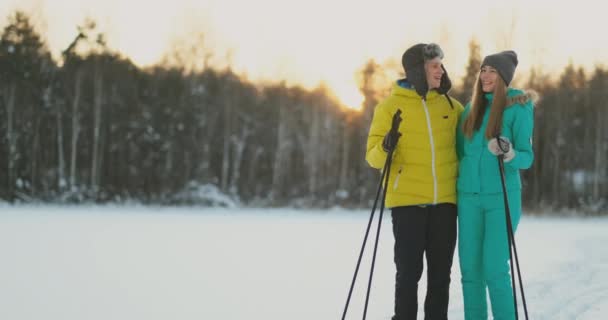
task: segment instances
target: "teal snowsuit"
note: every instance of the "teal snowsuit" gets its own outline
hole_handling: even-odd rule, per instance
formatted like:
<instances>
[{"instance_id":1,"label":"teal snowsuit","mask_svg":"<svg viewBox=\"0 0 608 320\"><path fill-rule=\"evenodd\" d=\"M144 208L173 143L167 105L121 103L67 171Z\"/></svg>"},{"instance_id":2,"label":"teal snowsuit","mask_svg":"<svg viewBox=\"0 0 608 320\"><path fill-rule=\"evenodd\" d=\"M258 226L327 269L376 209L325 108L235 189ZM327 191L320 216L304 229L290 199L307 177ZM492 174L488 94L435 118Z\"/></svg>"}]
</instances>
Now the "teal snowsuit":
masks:
<instances>
[{"instance_id":1,"label":"teal snowsuit","mask_svg":"<svg viewBox=\"0 0 608 320\"><path fill-rule=\"evenodd\" d=\"M465 320L487 320L486 286L489 292L494 320L510 320L515 318L509 263L509 252L504 204L500 174L497 157L488 150L488 140L484 137L491 108L486 109L481 127L470 139L464 136L462 126L472 107L468 103L460 119L457 134L457 151L460 162L457 184L458 198L458 244L465 312ZM507 106L504 111L503 115L501 136L507 137L513 145L515 157L505 164L505 175L509 204L513 227L517 227L521 213L521 182L519 170L529 168L533 161L532 139L533 125L533 105L529 96L520 90L509 88L507 95ZM493 97L492 93L485 96L490 107Z\"/></svg>"}]
</instances>

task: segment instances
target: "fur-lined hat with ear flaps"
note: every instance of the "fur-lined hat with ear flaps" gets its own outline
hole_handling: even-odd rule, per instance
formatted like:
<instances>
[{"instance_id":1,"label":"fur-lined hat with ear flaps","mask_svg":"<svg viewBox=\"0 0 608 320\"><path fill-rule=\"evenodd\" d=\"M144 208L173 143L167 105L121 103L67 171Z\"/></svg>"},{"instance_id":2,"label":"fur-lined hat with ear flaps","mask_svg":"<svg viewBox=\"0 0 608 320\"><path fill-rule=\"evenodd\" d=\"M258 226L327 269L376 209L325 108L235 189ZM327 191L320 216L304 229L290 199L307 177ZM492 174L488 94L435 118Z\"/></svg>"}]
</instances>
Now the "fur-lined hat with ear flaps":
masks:
<instances>
[{"instance_id":1,"label":"fur-lined hat with ear flaps","mask_svg":"<svg viewBox=\"0 0 608 320\"><path fill-rule=\"evenodd\" d=\"M411 47L405 51L402 57L402 63L408 82L412 84L417 93L425 99L429 90L424 65L426 61L439 57L438 58L443 59L444 55L442 49L436 44L432 43L428 44L420 43ZM451 88L451 82L444 66L442 65L444 73L441 79L440 86L437 90L439 94L446 94Z\"/></svg>"}]
</instances>

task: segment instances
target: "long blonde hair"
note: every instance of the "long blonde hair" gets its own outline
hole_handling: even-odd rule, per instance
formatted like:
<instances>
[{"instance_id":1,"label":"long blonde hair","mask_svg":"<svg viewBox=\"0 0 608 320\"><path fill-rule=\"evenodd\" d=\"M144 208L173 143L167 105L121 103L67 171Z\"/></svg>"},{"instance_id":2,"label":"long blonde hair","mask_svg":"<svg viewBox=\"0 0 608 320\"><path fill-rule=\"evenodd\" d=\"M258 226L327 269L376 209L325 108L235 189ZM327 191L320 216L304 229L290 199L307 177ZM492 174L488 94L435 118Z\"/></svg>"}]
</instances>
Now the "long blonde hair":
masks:
<instances>
[{"instance_id":1,"label":"long blonde hair","mask_svg":"<svg viewBox=\"0 0 608 320\"><path fill-rule=\"evenodd\" d=\"M488 140L500 134L502 127L502 122L503 112L506 106L507 98L507 86L501 77L497 77L496 84L493 92L494 96L492 103L488 124L486 129L485 136ZM488 108L482 87L480 77L481 73L479 73L475 85L471 102L471 109L463 125L463 131L466 137L471 138L474 132L480 129L485 111Z\"/></svg>"}]
</instances>

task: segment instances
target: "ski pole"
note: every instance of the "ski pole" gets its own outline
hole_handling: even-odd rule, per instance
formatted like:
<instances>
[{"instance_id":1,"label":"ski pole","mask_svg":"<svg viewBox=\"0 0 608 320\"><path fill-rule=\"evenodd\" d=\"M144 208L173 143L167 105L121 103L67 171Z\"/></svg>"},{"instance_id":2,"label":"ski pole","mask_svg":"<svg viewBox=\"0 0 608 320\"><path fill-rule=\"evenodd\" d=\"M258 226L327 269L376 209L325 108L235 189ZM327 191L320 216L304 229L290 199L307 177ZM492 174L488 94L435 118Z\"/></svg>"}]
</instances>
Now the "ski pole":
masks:
<instances>
[{"instance_id":1,"label":"ski pole","mask_svg":"<svg viewBox=\"0 0 608 320\"><path fill-rule=\"evenodd\" d=\"M382 218L382 212L384 208L384 204L390 171L394 149L388 151L386 160L384 165L374 201L361 248L355 270L351 283L345 306L343 311L342 320L345 320L353 290L356 281L362 258L364 252L370 229L375 213L379 198L380 198L381 192L384 189L382 200L380 215L380 219L378 225L378 232L376 236L376 241L374 250L374 254L372 262L372 268L370 272L370 276L367 293L363 319L365 319L367 308L371 283L373 275L373 271L375 260L376 252L379 236L380 227ZM391 129L392 133L397 131L401 120L400 115L402 111L398 110L393 117L393 120Z\"/></svg>"},{"instance_id":2,"label":"ski pole","mask_svg":"<svg viewBox=\"0 0 608 320\"><path fill-rule=\"evenodd\" d=\"M362 258L365 248L370 229L375 213L376 206L382 190L382 186L386 173L387 165L389 164L388 157L384 166L374 202L369 220L361 248L352 281L350 287L347 299L342 316L342 320L345 320L346 314L348 309L354 286L358 273Z\"/></svg>"},{"instance_id":3,"label":"ski pole","mask_svg":"<svg viewBox=\"0 0 608 320\"><path fill-rule=\"evenodd\" d=\"M387 190L390 174L390 169L392 161L392 154L394 150L391 150L389 159L388 159L385 179L383 196L381 201L379 217L377 230L373 253L370 273L367 290L363 316L363 320L365 320L367 312L370 293L375 264L377 250L383 215Z\"/></svg>"},{"instance_id":4,"label":"ski pole","mask_svg":"<svg viewBox=\"0 0 608 320\"><path fill-rule=\"evenodd\" d=\"M518 317L518 313L514 270L513 263L514 259L516 265L522 299L522 303L524 308L525 318L527 320L528 318L528 313L524 290L523 283L516 246L508 199L505 180L504 159L504 154L498 155L498 163L501 176L501 180L505 210L509 251L512 285L516 320ZM503 146L508 144L497 135L497 144L503 153L508 151L508 147Z\"/></svg>"}]
</instances>

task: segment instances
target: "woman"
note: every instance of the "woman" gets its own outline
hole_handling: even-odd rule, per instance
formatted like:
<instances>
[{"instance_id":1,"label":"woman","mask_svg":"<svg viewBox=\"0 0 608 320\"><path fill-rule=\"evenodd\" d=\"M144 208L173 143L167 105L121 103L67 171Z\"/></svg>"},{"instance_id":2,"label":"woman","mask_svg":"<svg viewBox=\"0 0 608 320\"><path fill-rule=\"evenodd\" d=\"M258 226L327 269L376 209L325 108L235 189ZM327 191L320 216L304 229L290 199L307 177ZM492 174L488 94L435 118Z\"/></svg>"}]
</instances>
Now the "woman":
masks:
<instances>
[{"instance_id":1,"label":"woman","mask_svg":"<svg viewBox=\"0 0 608 320\"><path fill-rule=\"evenodd\" d=\"M521 183L519 169L529 169L533 161L532 139L533 125L533 94L509 87L518 62L516 53L512 51L504 51L484 58L471 101L466 107L460 119L457 135L457 151L459 159L459 176L457 181L458 201L459 253L465 312L465 319L487 319L486 287L489 293L494 319L515 319L514 303L509 268L509 249L501 177L497 157L503 153L506 186L513 228L517 227L521 214ZM498 136L506 142L500 149L496 140Z\"/></svg>"}]
</instances>

